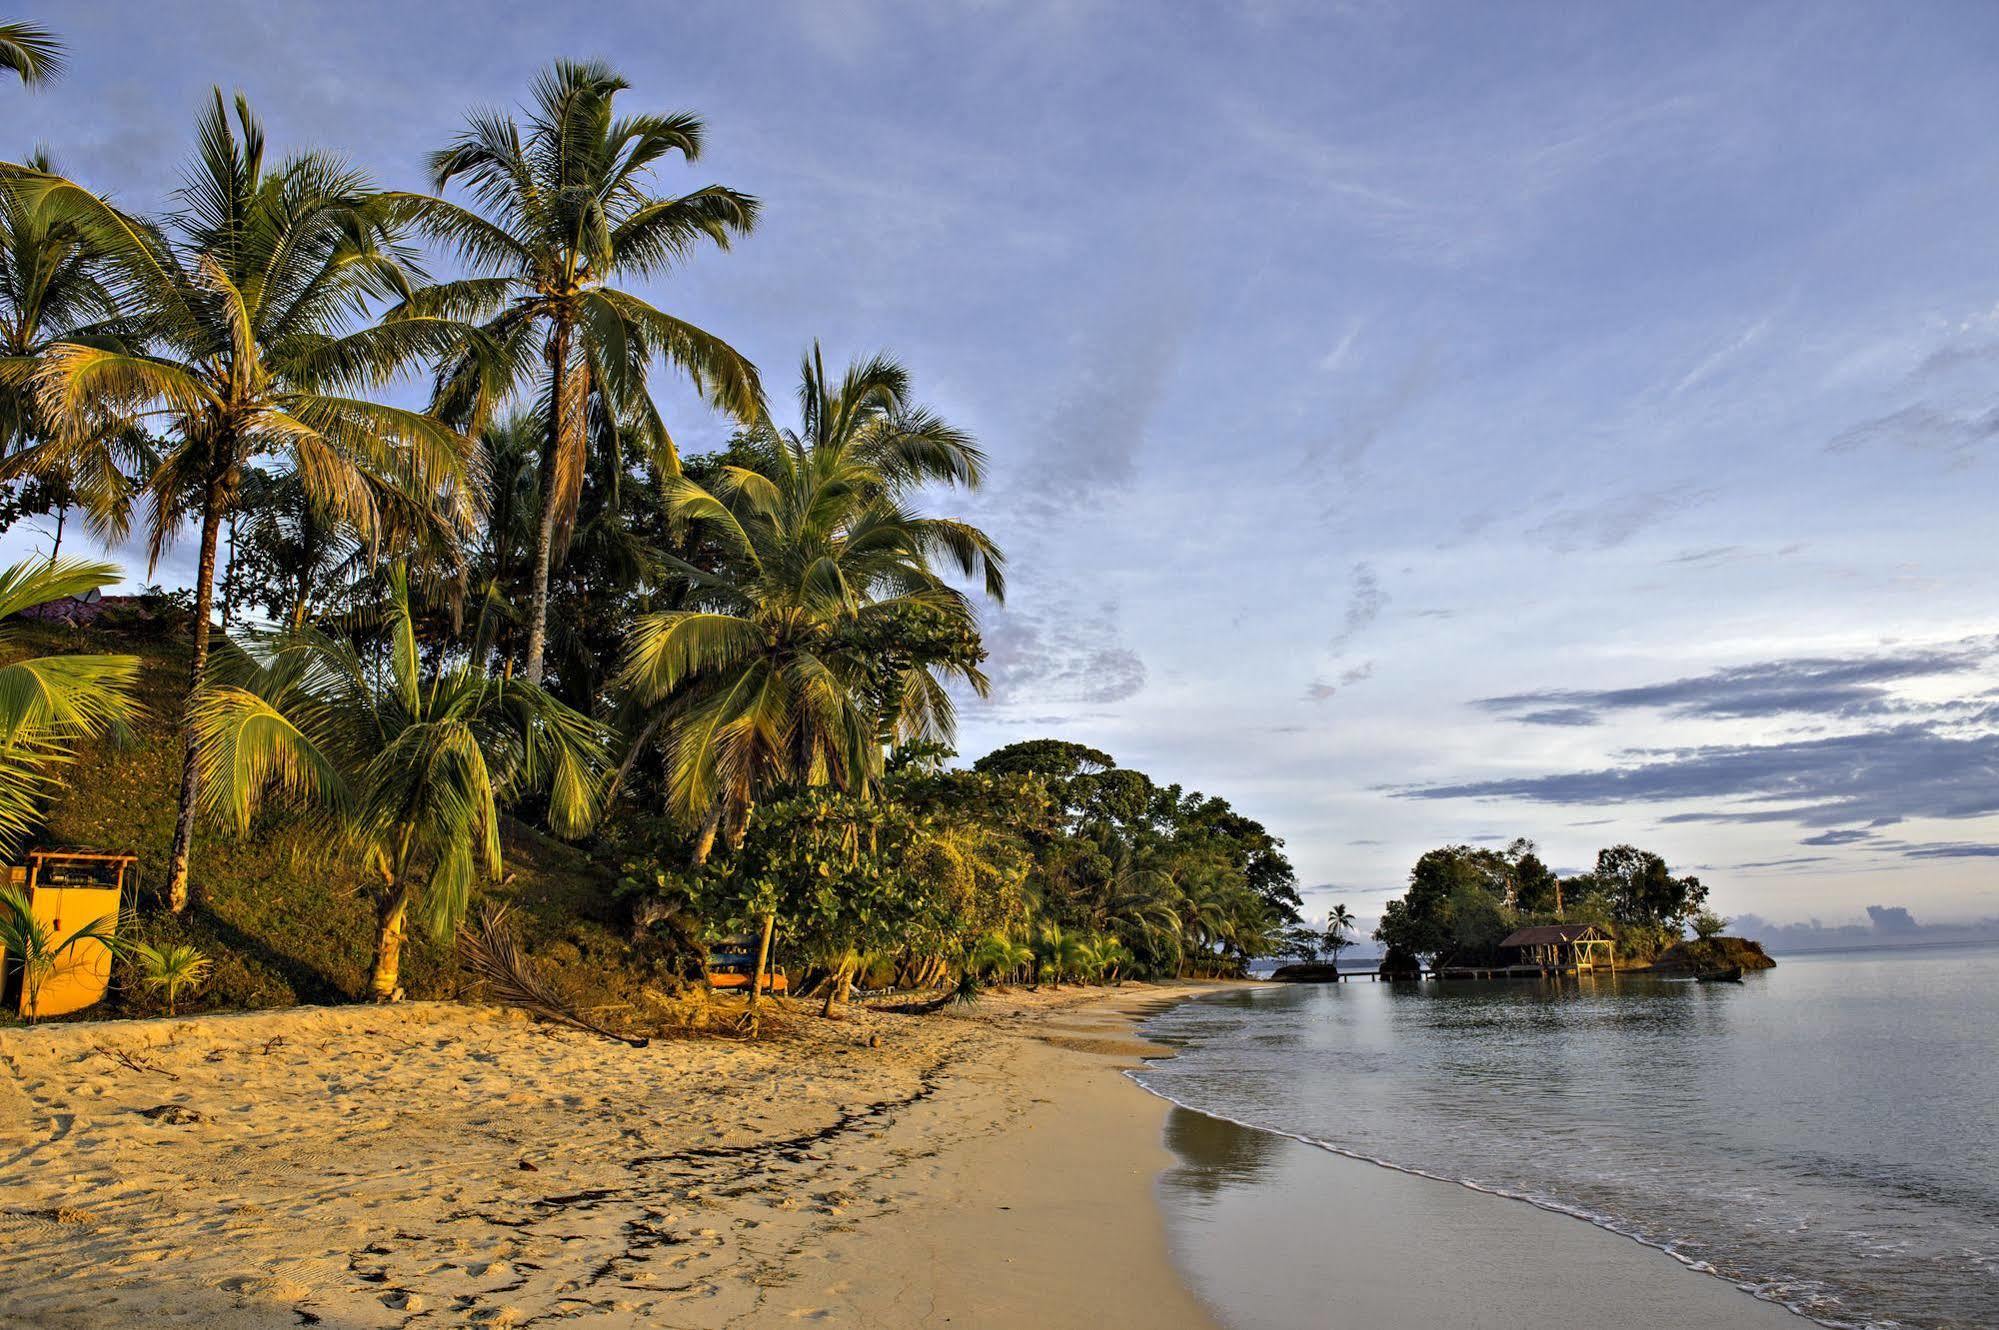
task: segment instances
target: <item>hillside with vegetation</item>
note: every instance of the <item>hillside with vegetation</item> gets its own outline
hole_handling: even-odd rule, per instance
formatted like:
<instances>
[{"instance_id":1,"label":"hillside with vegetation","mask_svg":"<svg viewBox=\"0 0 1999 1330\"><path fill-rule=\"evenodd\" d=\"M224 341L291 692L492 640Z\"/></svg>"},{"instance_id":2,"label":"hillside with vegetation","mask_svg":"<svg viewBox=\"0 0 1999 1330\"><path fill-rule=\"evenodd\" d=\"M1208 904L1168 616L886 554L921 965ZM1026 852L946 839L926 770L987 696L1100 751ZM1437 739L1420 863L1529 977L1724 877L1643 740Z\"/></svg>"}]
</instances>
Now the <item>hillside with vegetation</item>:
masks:
<instances>
[{"instance_id":1,"label":"hillside with vegetation","mask_svg":"<svg viewBox=\"0 0 1999 1330\"><path fill-rule=\"evenodd\" d=\"M232 1006L459 994L466 937L519 936L564 1001L637 1019L680 1003L718 942L837 1005L856 984L938 988L1238 972L1296 921L1298 898L1281 842L1222 800L1156 782L1093 750L1051 739L1013 745L965 767L952 753L959 701L988 693L979 609L1005 598L1004 553L952 507L985 483L986 449L922 402L909 367L883 354L834 365L810 342L789 414L773 409L762 373L726 341L653 303L678 265L754 231L763 202L720 184L677 193L666 177L701 155L705 127L694 114L631 110L624 78L600 62L555 61L513 113L476 111L432 156L418 188L383 187L325 148L277 152L246 100L216 94L197 118L184 186L158 214L138 215L37 155L0 168L0 522L49 517L54 547L0 576L0 857L51 843L137 853L141 911L119 929L124 1010L177 994L184 1005ZM141 540L150 560L190 543L195 585L98 603L93 591L138 570L60 558L64 532ZM732 431L722 452L683 458L653 394L659 375L691 384ZM0 899L22 975L41 974L58 946L17 893Z\"/></svg>"}]
</instances>

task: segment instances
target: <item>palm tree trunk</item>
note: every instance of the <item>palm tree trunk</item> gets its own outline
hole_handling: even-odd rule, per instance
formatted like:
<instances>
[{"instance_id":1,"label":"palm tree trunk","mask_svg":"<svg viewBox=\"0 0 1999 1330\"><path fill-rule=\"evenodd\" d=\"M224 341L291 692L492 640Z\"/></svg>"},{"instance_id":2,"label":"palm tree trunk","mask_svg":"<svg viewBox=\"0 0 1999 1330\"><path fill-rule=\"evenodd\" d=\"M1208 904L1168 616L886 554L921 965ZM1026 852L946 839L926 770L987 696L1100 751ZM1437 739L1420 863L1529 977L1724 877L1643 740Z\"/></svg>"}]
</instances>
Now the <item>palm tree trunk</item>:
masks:
<instances>
[{"instance_id":1,"label":"palm tree trunk","mask_svg":"<svg viewBox=\"0 0 1999 1330\"><path fill-rule=\"evenodd\" d=\"M697 870L702 869L711 855L719 830L723 813L722 803L718 800L704 820L697 834L691 854L691 866Z\"/></svg>"},{"instance_id":2,"label":"palm tree trunk","mask_svg":"<svg viewBox=\"0 0 1999 1330\"><path fill-rule=\"evenodd\" d=\"M370 997L377 1002L394 1001L398 990L400 951L406 935L406 919L411 896L408 886L392 886L384 897L378 912L378 926L370 984Z\"/></svg>"},{"instance_id":3,"label":"palm tree trunk","mask_svg":"<svg viewBox=\"0 0 1999 1330\"><path fill-rule=\"evenodd\" d=\"M235 568L238 533L238 518L233 514L227 521L229 563L221 579L221 626L226 636L231 625L232 613L238 582L238 576Z\"/></svg>"},{"instance_id":4,"label":"palm tree trunk","mask_svg":"<svg viewBox=\"0 0 1999 1330\"><path fill-rule=\"evenodd\" d=\"M608 808L635 763L640 752L656 731L661 723L661 716L655 715L642 729L634 739L629 750L602 795L600 807Z\"/></svg>"},{"instance_id":5,"label":"palm tree trunk","mask_svg":"<svg viewBox=\"0 0 1999 1330\"><path fill-rule=\"evenodd\" d=\"M526 652L525 673L529 683L539 686L543 680L548 605L554 534L557 523L559 499L555 482L558 458L570 415L566 398L570 391L568 362L572 329L565 314L558 313L545 350L551 379L549 431L541 463L542 506L537 529Z\"/></svg>"},{"instance_id":6,"label":"palm tree trunk","mask_svg":"<svg viewBox=\"0 0 1999 1330\"><path fill-rule=\"evenodd\" d=\"M764 984L774 924L774 913L766 913L763 917L761 935L750 994L748 1013L752 1028L755 1023L757 1009Z\"/></svg>"},{"instance_id":7,"label":"palm tree trunk","mask_svg":"<svg viewBox=\"0 0 1999 1330\"><path fill-rule=\"evenodd\" d=\"M174 837L168 868L166 894L170 911L177 914L184 912L190 901L190 866L200 785L198 758L192 720L197 691L201 686L210 649L210 616L213 603L217 549L221 520L222 485L219 478L210 482L204 505L194 611L192 658L189 673L189 690L182 728L183 758Z\"/></svg>"},{"instance_id":8,"label":"palm tree trunk","mask_svg":"<svg viewBox=\"0 0 1999 1330\"><path fill-rule=\"evenodd\" d=\"M861 959L858 955L850 953L842 958L829 980L828 994L821 1013L822 1017L832 1017L836 1006L844 1007L850 1002L854 976Z\"/></svg>"}]
</instances>

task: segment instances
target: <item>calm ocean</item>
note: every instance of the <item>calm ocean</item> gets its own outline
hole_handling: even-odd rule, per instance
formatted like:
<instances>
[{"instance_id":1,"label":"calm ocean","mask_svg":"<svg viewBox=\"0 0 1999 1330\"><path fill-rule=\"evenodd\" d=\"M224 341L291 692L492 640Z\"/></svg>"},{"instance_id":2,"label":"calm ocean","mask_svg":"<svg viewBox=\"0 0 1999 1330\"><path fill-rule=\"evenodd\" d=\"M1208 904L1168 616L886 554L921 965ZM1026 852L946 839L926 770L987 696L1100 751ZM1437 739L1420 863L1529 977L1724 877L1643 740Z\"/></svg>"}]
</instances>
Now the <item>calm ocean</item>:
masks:
<instances>
[{"instance_id":1,"label":"calm ocean","mask_svg":"<svg viewBox=\"0 0 1999 1330\"><path fill-rule=\"evenodd\" d=\"M1954 947L1790 956L1737 987L1624 976L1575 981L1274 986L1187 1001L1152 1019L1146 1032L1179 1053L1138 1073L1148 1088L1189 1108L1302 1139L1346 1154L1511 1195L1624 1234L1828 1324L1848 1326L1999 1327L1999 947Z\"/></svg>"}]
</instances>

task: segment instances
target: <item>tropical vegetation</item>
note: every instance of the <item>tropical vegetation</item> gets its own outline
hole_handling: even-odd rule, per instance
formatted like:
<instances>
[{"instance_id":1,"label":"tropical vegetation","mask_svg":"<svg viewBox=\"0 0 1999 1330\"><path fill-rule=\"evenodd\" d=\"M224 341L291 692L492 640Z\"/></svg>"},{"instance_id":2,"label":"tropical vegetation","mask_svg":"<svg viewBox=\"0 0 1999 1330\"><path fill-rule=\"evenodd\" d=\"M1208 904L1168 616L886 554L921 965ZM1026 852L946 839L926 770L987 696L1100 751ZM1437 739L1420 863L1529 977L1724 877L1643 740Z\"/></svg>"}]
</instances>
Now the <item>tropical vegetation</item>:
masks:
<instances>
[{"instance_id":1,"label":"tropical vegetation","mask_svg":"<svg viewBox=\"0 0 1999 1330\"><path fill-rule=\"evenodd\" d=\"M1237 973L1301 933L1297 887L1280 840L1225 800L1158 781L1082 744L1043 738L956 760L957 706L988 691L980 609L1004 601L1006 560L990 534L952 509L986 482L987 450L923 399L912 367L885 353L832 363L813 341L799 370L795 412L772 412L758 370L725 340L654 303L665 278L753 232L760 201L718 184L672 192L662 172L701 159L707 129L692 113L624 110L625 79L600 62L555 61L514 114L479 111L429 160L424 189L383 188L328 150L273 154L246 99L215 92L199 113L184 186L153 216L64 175L46 154L0 166L0 525L53 515L56 551L0 575L0 620L45 601L59 623L0 649L0 850L71 817L53 773L150 707L161 730L136 741L125 808L171 804L171 838L142 852L142 877L164 908L121 928L129 971L166 1004L237 1001L300 920L283 887L308 860L366 963L343 991L382 1000L470 977L555 1010L561 998L507 940L517 915L472 906L560 859L569 885L546 896L595 928L589 946L644 977L637 990L700 982L711 946L744 944L836 1015L855 988L928 988L971 1001L983 987ZM194 541L192 589L82 603L120 570L56 557L72 510L108 543L141 526L151 573L184 538ZM694 385L731 431L717 452L683 456L654 398L660 369ZM62 52L37 28L0 24L0 63L31 83L54 75ZM209 889L260 902L256 937L219 915ZM292 965L286 991L322 992L325 979ZM118 750L97 748L98 766L127 771ZM77 649L128 641L128 655Z\"/></svg>"},{"instance_id":2,"label":"tropical vegetation","mask_svg":"<svg viewBox=\"0 0 1999 1330\"><path fill-rule=\"evenodd\" d=\"M59 781L62 768L75 758L79 746L135 719L132 689L140 664L135 656L65 652L21 657L0 664L0 860L9 855L37 826L40 807ZM119 570L110 564L36 559L0 569L0 652L6 652L15 633L7 624L11 616L58 598L82 595L120 578Z\"/></svg>"},{"instance_id":3,"label":"tropical vegetation","mask_svg":"<svg viewBox=\"0 0 1999 1330\"><path fill-rule=\"evenodd\" d=\"M1615 936L1620 959L1648 960L1677 942L1688 924L1704 925L1707 889L1695 875L1674 876L1663 857L1626 844L1602 849L1592 870L1561 878L1540 859L1533 841L1520 837L1502 849L1459 844L1428 851L1412 869L1404 896L1388 903L1374 935L1392 957L1417 958L1433 964L1480 964L1499 959L1499 943L1518 927L1561 922L1596 924Z\"/></svg>"}]
</instances>

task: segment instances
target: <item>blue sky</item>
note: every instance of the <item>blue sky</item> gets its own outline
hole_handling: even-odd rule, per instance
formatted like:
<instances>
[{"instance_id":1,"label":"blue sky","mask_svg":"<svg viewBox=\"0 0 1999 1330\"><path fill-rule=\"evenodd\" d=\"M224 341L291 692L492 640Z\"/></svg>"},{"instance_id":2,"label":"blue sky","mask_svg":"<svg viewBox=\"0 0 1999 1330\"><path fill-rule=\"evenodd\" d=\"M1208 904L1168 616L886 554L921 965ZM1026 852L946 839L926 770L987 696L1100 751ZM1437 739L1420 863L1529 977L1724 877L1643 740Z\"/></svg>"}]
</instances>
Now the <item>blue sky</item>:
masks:
<instances>
[{"instance_id":1,"label":"blue sky","mask_svg":"<svg viewBox=\"0 0 1999 1330\"><path fill-rule=\"evenodd\" d=\"M1703 875L1724 911L1844 923L1878 902L1939 922L1999 914L1999 592L1992 583L1999 356L1999 9L1985 4L1281 4L672 4L533 5L19 2L12 9L62 30L73 72L47 93L5 92L11 153L45 140L70 172L143 207L172 187L195 106L212 82L248 91L277 144L342 148L388 183L409 186L470 105L513 102L552 55L606 56L633 81L632 107L699 110L711 124L708 155L670 185L723 181L764 198L766 223L731 255L705 257L652 293L750 353L779 392L812 337L835 359L887 347L909 363L929 401L988 445L996 478L969 506L1010 551L1014 594L988 621L997 696L965 709L965 751L1047 732L1097 743L1160 778L1224 794L1287 838L1316 910L1337 897L1371 918L1422 849L1446 841L1533 835L1557 866L1584 867L1599 845L1632 839ZM716 441L722 426L681 395L667 394L684 447Z\"/></svg>"}]
</instances>

